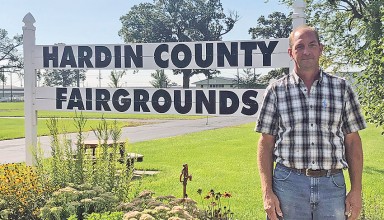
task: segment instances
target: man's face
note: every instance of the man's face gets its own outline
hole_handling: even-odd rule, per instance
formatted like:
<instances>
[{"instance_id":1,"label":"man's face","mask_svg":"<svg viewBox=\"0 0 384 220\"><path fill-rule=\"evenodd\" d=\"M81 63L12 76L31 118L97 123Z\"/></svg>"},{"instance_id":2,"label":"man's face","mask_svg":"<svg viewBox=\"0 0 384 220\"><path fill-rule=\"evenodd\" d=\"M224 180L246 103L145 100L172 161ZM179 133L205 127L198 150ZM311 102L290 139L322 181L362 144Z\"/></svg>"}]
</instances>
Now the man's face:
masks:
<instances>
[{"instance_id":1,"label":"man's face","mask_svg":"<svg viewBox=\"0 0 384 220\"><path fill-rule=\"evenodd\" d=\"M313 70L319 68L319 59L322 53L323 47L318 41L314 32L310 30L305 29L301 29L296 31L293 36L292 41L292 48L287 49L290 56L295 62L297 70Z\"/></svg>"}]
</instances>

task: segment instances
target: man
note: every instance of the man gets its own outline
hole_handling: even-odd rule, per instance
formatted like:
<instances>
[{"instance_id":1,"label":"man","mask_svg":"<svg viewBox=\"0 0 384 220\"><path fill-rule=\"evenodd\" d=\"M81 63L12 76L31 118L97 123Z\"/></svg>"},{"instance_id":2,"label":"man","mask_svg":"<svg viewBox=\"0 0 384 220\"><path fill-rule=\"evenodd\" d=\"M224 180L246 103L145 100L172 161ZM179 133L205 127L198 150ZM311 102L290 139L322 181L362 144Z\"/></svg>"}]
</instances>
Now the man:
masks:
<instances>
[{"instance_id":1,"label":"man","mask_svg":"<svg viewBox=\"0 0 384 220\"><path fill-rule=\"evenodd\" d=\"M288 75L269 85L266 91L255 131L262 133L258 145L258 161L264 206L269 219L274 220L280 219L289 220L308 220L313 219L324 220L357 219L362 206L362 175L363 161L362 144L358 131L366 127L357 98L351 87L344 79L325 73L319 66L319 59L322 53L323 46L320 42L318 33L313 27L301 26L293 31L290 36L288 52L294 63L294 70ZM347 196L343 172L345 168L349 170L351 189ZM272 165L276 162L275 169Z\"/></svg>"}]
</instances>

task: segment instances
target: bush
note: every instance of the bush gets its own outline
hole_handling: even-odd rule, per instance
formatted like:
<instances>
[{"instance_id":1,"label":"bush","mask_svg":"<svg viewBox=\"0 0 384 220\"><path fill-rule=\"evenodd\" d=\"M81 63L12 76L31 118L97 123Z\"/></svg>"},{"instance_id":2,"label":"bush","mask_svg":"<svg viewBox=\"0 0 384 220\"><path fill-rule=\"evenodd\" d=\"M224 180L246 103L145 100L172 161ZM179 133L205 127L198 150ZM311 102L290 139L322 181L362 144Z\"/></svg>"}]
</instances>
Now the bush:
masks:
<instances>
[{"instance_id":1,"label":"bush","mask_svg":"<svg viewBox=\"0 0 384 220\"><path fill-rule=\"evenodd\" d=\"M38 219L39 208L43 206L53 190L52 186L48 182L45 176L39 176L35 168L24 164L17 164L13 163L11 164L6 164L0 165L0 219L19 220L29 220Z\"/></svg>"},{"instance_id":2,"label":"bush","mask_svg":"<svg viewBox=\"0 0 384 220\"><path fill-rule=\"evenodd\" d=\"M76 219L84 219L86 214L107 212L108 211L113 211L118 204L119 200L113 193L107 192L100 187L93 187L87 184L76 186L73 184L69 184L69 186L60 189L54 192L51 197L46 204L41 210L40 218L45 219L66 219L72 216L76 216Z\"/></svg>"},{"instance_id":3,"label":"bush","mask_svg":"<svg viewBox=\"0 0 384 220\"><path fill-rule=\"evenodd\" d=\"M113 210L117 205L118 201L126 201L129 197L133 166L128 167L118 161L117 152L117 145L114 145L112 150L105 148L106 150L98 153L95 158L85 154L83 145L84 141L83 129L86 122L81 113L79 117L74 118L74 122L78 130L76 145L74 149L66 136L65 127L62 127L64 135L59 138L59 130L58 119L54 118L48 120L48 126L51 136L51 158L44 158L41 148L33 153L36 163L35 168L24 164L8 164L0 165L0 219L16 220L53 219L67 219L71 214L75 214L77 219L82 219L84 214L89 214L95 212L105 212ZM103 132L113 139L114 143L120 138L121 128L117 126L116 121L109 126L103 118L99 131ZM99 177L105 175L104 179Z\"/></svg>"},{"instance_id":4,"label":"bush","mask_svg":"<svg viewBox=\"0 0 384 220\"><path fill-rule=\"evenodd\" d=\"M99 145L96 149L96 155L86 154L84 146L84 136L83 132L86 121L82 114L78 115L74 119L74 123L78 130L75 144L72 148L72 140L68 139L65 133L65 127L61 127L64 132L59 132L59 122L57 118L52 118L47 121L47 127L49 128L51 136L51 158L47 159L43 158L43 153L35 153L37 163L38 171L51 177L52 184L58 188L63 188L68 183L73 183L78 185L87 184L94 186L100 186L108 192L113 192L118 195L120 200L126 201L130 193L130 184L133 174L133 164L128 165L119 160L121 157L118 141L121 136L121 127L118 126L117 121L108 124L103 117L99 124L94 130L96 136L98 137ZM112 147L106 144L110 138L113 142ZM126 159L126 152L121 156ZM60 138L59 133L64 133ZM128 151L122 149L123 153Z\"/></svg>"},{"instance_id":5,"label":"bush","mask_svg":"<svg viewBox=\"0 0 384 220\"><path fill-rule=\"evenodd\" d=\"M123 213L121 212L107 212L105 213L93 213L89 215L86 215L86 220L121 220L123 217ZM68 220L77 220L76 216L72 215Z\"/></svg>"},{"instance_id":6,"label":"bush","mask_svg":"<svg viewBox=\"0 0 384 220\"><path fill-rule=\"evenodd\" d=\"M150 220L155 219L203 219L204 213L196 207L197 203L191 199L188 198L184 199L180 198L176 198L173 196L165 196L153 197L154 192L148 191L144 191L141 193L129 203L121 203L117 208L118 211L126 212L123 218L124 220L137 219L146 219Z\"/></svg>"}]
</instances>

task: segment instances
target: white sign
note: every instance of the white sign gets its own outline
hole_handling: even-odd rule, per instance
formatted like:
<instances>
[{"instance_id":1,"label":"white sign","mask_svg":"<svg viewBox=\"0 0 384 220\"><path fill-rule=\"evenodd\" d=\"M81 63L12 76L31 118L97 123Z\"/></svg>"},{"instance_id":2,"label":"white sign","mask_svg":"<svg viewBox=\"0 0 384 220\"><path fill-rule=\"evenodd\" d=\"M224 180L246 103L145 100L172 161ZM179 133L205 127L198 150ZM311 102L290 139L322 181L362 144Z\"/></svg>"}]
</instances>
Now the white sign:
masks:
<instances>
[{"instance_id":1,"label":"white sign","mask_svg":"<svg viewBox=\"0 0 384 220\"><path fill-rule=\"evenodd\" d=\"M105 112L122 113L175 114L198 115L212 115L251 116L256 114L262 99L263 90L241 89L229 90L185 89L157 89L151 88L147 89L135 88L81 88L65 87L57 88L41 87L36 89L36 106L38 110L72 111Z\"/></svg>"},{"instance_id":2,"label":"white sign","mask_svg":"<svg viewBox=\"0 0 384 220\"><path fill-rule=\"evenodd\" d=\"M287 51L288 45L288 39L277 39L275 40L231 41L183 42L153 43L114 45L36 45L34 55L34 62L37 69L145 69L203 69L256 68L269 67L274 68L289 67L289 59Z\"/></svg>"},{"instance_id":3,"label":"white sign","mask_svg":"<svg viewBox=\"0 0 384 220\"><path fill-rule=\"evenodd\" d=\"M109 45L35 45L35 19L29 12L23 19L23 43L24 63L25 125L26 161L28 165L36 164L30 152L29 147L35 148L37 144L37 110L73 110L111 112L144 113L166 113L224 115L253 115L257 113L261 97L262 90L210 90L132 89L91 88L36 88L36 69L187 69L218 69L241 68L273 68L290 67L290 61L287 51L288 39L257 40L247 41L183 42ZM294 9L293 23L294 28L305 21L304 6L298 5Z\"/></svg>"}]
</instances>

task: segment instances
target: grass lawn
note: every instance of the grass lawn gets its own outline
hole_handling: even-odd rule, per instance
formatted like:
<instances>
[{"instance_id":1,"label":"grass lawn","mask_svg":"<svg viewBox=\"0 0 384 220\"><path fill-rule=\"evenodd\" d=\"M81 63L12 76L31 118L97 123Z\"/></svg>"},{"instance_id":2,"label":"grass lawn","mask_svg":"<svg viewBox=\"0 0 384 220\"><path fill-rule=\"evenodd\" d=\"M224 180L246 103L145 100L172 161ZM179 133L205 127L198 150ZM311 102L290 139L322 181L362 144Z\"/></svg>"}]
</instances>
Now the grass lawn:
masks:
<instances>
[{"instance_id":1,"label":"grass lawn","mask_svg":"<svg viewBox=\"0 0 384 220\"><path fill-rule=\"evenodd\" d=\"M8 103L0 103L0 124L2 125L0 128L0 140L4 140L25 137L24 125L24 102L10 102ZM90 120L93 119L99 119L103 117L107 119L138 119L142 120L155 119L192 119L203 118L207 116L176 115L150 114L133 114L111 113L105 114L93 112L83 112L84 117L89 119L85 128L85 131L91 131L99 122L99 120ZM67 112L53 111L38 111L38 135L48 135L49 131L46 125L46 118L56 117L60 119L60 123L65 124L68 132L75 132L76 128L74 127L72 118L76 117L76 112L74 111ZM119 121L119 125L123 127L136 126L148 123L146 122Z\"/></svg>"},{"instance_id":2,"label":"grass lawn","mask_svg":"<svg viewBox=\"0 0 384 220\"><path fill-rule=\"evenodd\" d=\"M0 140L5 140L25 137L24 122L24 118L0 118ZM70 133L78 131L74 125L73 120L69 118L59 119L59 127L65 126L67 132ZM38 119L38 136L45 135L49 135L49 130L46 124L48 119ZM85 126L84 131L90 131L97 126L100 122L100 120L88 120ZM140 122L122 121L118 121L119 127L129 127L141 125L146 123ZM107 122L113 122L112 121Z\"/></svg>"},{"instance_id":3,"label":"grass lawn","mask_svg":"<svg viewBox=\"0 0 384 220\"><path fill-rule=\"evenodd\" d=\"M193 177L187 186L187 194L201 205L201 200L197 192L198 188L203 188L203 197L211 188L222 193L226 191L232 193L231 208L238 219L249 220L265 219L265 215L263 210L261 192L256 160L257 152L257 142L259 135L253 131L254 123L244 125L195 133L176 137L138 143L131 145L132 150L144 155L144 162L135 164L138 169L158 170L162 171L156 176L143 178L140 188L155 191L157 196L171 194L178 197L182 197L182 184L178 181L184 162L189 164L189 172ZM384 169L382 165L384 161L384 137L380 135L380 130L371 126L360 133L364 144L365 160L363 179L365 210L367 216L374 216L369 219L384 219L384 212L379 210L384 210L384 192L382 184L384 183Z\"/></svg>"},{"instance_id":4,"label":"grass lawn","mask_svg":"<svg viewBox=\"0 0 384 220\"><path fill-rule=\"evenodd\" d=\"M193 119L204 118L207 116L187 115L181 115L159 114L135 114L115 113L111 113L103 114L99 112L83 112L83 115L87 118L100 118L104 115L104 118L113 119ZM24 102L9 102L7 103L0 103L0 117L24 117ZM75 117L75 111L38 111L38 118L52 117L67 118L71 118Z\"/></svg>"}]
</instances>

